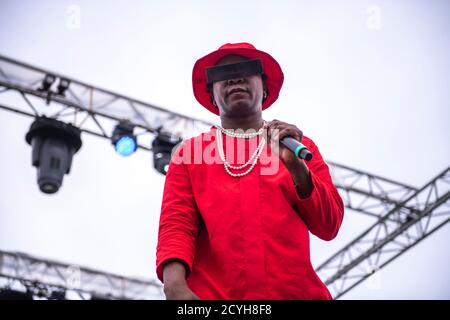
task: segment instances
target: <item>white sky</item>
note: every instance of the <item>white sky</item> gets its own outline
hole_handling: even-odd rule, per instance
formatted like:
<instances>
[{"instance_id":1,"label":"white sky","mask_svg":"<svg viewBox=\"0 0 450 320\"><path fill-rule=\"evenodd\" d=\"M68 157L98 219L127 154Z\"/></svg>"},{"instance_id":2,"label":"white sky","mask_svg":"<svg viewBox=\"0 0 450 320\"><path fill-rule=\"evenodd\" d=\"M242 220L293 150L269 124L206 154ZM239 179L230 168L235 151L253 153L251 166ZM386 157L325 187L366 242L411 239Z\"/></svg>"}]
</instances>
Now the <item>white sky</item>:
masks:
<instances>
[{"instance_id":1,"label":"white sky","mask_svg":"<svg viewBox=\"0 0 450 320\"><path fill-rule=\"evenodd\" d=\"M314 140L325 158L418 187L422 186L449 165L450 75L450 1L227 1L223 2L201 1L0 1L0 53L7 56L182 113L218 123L218 118L202 108L193 97L191 86L191 71L195 60L228 42L249 42L273 55L279 62L285 74L285 82L279 99L263 116L265 120L274 118L297 125L308 136ZM31 149L23 140L32 119L0 110L0 133L3 143L0 160L0 248L127 275L149 278L155 278L155 249L164 178L153 169L150 152L140 151L128 158L118 157L108 141L84 134L82 150L74 157L71 175L65 177L59 193L50 197L39 192L36 180L36 169L31 166ZM450 226L447 225L383 269L378 289L364 282L346 295L345 299L450 299L450 255L447 245L450 241ZM370 218L347 211L341 232L333 242L324 242L312 237L312 257L314 266L318 265L373 222ZM77 5L81 11L80 29L67 28L69 5ZM372 11L380 10L378 25Z\"/></svg>"}]
</instances>

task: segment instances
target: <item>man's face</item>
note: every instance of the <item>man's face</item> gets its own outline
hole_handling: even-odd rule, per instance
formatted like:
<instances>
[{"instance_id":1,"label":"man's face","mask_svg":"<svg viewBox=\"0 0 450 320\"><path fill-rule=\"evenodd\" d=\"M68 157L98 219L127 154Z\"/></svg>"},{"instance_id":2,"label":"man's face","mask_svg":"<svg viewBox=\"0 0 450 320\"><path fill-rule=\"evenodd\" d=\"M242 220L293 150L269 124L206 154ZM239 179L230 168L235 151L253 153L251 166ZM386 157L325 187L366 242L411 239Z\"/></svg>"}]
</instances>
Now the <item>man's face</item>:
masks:
<instances>
[{"instance_id":1,"label":"man's face","mask_svg":"<svg viewBox=\"0 0 450 320\"><path fill-rule=\"evenodd\" d=\"M213 85L213 97L220 111L220 114L226 114L229 116L239 116L239 117L261 111L263 95L263 83L260 73L246 77L214 82ZM220 65L234 63L249 60L249 58L237 55L228 55L220 60L216 65Z\"/></svg>"}]
</instances>

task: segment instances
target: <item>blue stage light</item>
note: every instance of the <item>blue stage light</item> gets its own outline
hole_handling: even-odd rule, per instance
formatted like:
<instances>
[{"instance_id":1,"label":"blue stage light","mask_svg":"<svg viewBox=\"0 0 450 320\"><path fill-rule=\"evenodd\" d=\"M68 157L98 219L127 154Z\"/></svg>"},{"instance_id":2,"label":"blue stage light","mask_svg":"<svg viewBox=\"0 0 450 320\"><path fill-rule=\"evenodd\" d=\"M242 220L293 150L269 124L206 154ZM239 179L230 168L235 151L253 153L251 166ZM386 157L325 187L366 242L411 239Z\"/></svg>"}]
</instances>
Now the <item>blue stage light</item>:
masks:
<instances>
[{"instance_id":1,"label":"blue stage light","mask_svg":"<svg viewBox=\"0 0 450 320\"><path fill-rule=\"evenodd\" d=\"M112 143L115 147L117 153L123 156L128 156L135 152L137 148L137 138L133 133L134 129L133 124L127 121L122 121L116 125L113 131L112 138Z\"/></svg>"},{"instance_id":2,"label":"blue stage light","mask_svg":"<svg viewBox=\"0 0 450 320\"><path fill-rule=\"evenodd\" d=\"M115 147L117 153L123 156L128 156L135 152L137 147L136 141L133 137L127 136L123 136L116 142Z\"/></svg>"}]
</instances>

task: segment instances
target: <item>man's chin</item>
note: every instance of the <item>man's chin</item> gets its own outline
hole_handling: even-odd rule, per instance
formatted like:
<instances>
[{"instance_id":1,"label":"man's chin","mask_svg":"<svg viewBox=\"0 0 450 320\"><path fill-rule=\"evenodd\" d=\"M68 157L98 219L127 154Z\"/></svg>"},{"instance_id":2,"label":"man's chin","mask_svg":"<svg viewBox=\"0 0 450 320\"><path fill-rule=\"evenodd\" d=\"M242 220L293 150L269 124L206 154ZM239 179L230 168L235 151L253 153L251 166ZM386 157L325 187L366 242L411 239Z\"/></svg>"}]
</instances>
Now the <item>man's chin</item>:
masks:
<instances>
[{"instance_id":1,"label":"man's chin","mask_svg":"<svg viewBox=\"0 0 450 320\"><path fill-rule=\"evenodd\" d=\"M239 100L237 101L233 101L233 102L229 104L228 108L231 114L232 113L237 113L241 114L242 113L246 113L251 112L251 103L250 105L249 101L243 100Z\"/></svg>"}]
</instances>

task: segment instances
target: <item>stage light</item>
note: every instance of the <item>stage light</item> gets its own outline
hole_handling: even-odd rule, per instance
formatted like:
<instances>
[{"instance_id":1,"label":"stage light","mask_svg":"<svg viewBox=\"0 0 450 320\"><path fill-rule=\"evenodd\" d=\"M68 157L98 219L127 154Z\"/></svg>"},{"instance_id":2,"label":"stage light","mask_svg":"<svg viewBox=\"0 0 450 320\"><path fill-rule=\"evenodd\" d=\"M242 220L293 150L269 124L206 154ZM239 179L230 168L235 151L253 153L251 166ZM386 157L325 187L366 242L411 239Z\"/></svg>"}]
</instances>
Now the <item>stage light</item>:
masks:
<instances>
[{"instance_id":1,"label":"stage light","mask_svg":"<svg viewBox=\"0 0 450 320\"><path fill-rule=\"evenodd\" d=\"M33 298L32 294L27 291L28 292L23 292L10 289L0 289L0 300L33 300Z\"/></svg>"},{"instance_id":2,"label":"stage light","mask_svg":"<svg viewBox=\"0 0 450 320\"><path fill-rule=\"evenodd\" d=\"M124 156L127 156L135 152L137 146L136 145L136 141L132 138L128 136L122 136L116 143L116 151L120 154Z\"/></svg>"},{"instance_id":3,"label":"stage light","mask_svg":"<svg viewBox=\"0 0 450 320\"><path fill-rule=\"evenodd\" d=\"M180 143L182 139L177 137L173 137L169 135L159 133L152 142L152 146L154 167L159 173L166 175L167 173L172 154L172 149Z\"/></svg>"},{"instance_id":4,"label":"stage light","mask_svg":"<svg viewBox=\"0 0 450 320\"><path fill-rule=\"evenodd\" d=\"M92 294L90 300L113 300L112 297L108 296L102 296L97 294L93 294L93 296Z\"/></svg>"},{"instance_id":5,"label":"stage light","mask_svg":"<svg viewBox=\"0 0 450 320\"><path fill-rule=\"evenodd\" d=\"M134 126L130 123L126 121L122 121L115 127L112 136L112 143L115 147L117 153L123 156L128 156L135 152L137 148L137 141L135 135L133 134Z\"/></svg>"},{"instance_id":6,"label":"stage light","mask_svg":"<svg viewBox=\"0 0 450 320\"><path fill-rule=\"evenodd\" d=\"M52 194L58 191L61 186L64 174L70 174L71 165L73 156L81 147L81 131L77 128L71 125L54 119L43 117L38 117L32 124L26 136L26 142L32 146L32 165L37 168L37 179L40 190L45 193Z\"/></svg>"},{"instance_id":7,"label":"stage light","mask_svg":"<svg viewBox=\"0 0 450 320\"><path fill-rule=\"evenodd\" d=\"M55 81L56 77L55 76L50 74L46 74L40 88L37 89L40 91L49 91L52 85Z\"/></svg>"},{"instance_id":8,"label":"stage light","mask_svg":"<svg viewBox=\"0 0 450 320\"><path fill-rule=\"evenodd\" d=\"M66 300L66 291L64 289L60 289L58 290L53 290L48 298L48 300Z\"/></svg>"},{"instance_id":9,"label":"stage light","mask_svg":"<svg viewBox=\"0 0 450 320\"><path fill-rule=\"evenodd\" d=\"M65 94L65 92L68 88L70 84L70 80L64 78L60 78L60 81L57 88L57 94L64 96Z\"/></svg>"}]
</instances>

